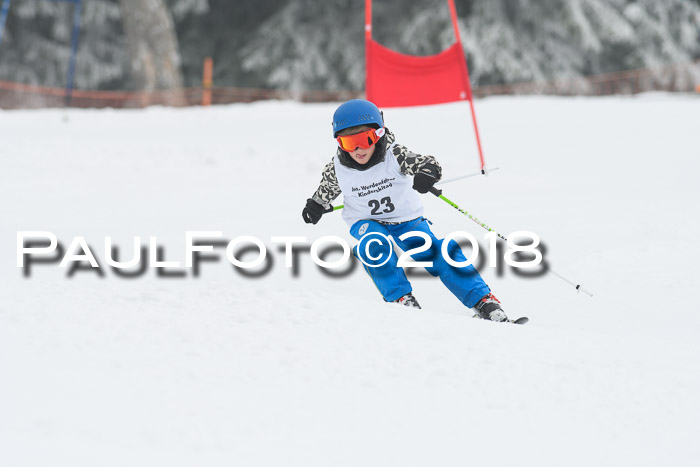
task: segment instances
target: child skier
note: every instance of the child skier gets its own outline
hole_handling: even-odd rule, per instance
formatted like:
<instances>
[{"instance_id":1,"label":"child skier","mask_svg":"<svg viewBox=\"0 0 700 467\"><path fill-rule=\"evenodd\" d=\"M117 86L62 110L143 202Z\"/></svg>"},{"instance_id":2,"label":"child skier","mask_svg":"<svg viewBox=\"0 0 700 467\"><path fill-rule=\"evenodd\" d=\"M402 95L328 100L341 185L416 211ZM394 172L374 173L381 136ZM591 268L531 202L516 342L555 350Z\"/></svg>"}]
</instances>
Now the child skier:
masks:
<instances>
[{"instance_id":1,"label":"child skier","mask_svg":"<svg viewBox=\"0 0 700 467\"><path fill-rule=\"evenodd\" d=\"M335 112L333 118L333 136L339 144L336 156L324 168L320 185L302 211L304 222L316 224L323 214L332 211L330 203L342 193L344 197L343 219L350 225L350 234L359 240L368 234L381 234L388 238L382 243L377 241L355 246L354 252L366 265L377 266L365 268L385 300L421 309L412 292L412 288L402 268L397 266L397 258L393 250L384 264L371 263L388 250L387 240L390 235L403 251L419 247L426 242L423 238L413 236L402 240L398 237L408 232L422 232L431 238L432 244L429 250L411 255L415 261L432 261L432 267L425 267L431 275L438 276L448 289L466 306L475 309L481 318L504 322L508 319L497 300L474 267L456 268L447 263L441 253L442 240L438 240L429 228L429 221L423 217L423 207L417 193L427 193L441 177L441 168L434 157L412 153L406 147L396 143L394 135L384 125L382 112L368 100L354 99L343 103ZM456 242L451 242L448 249L450 257L458 262L467 260ZM385 238L378 235L371 235L372 238Z\"/></svg>"}]
</instances>

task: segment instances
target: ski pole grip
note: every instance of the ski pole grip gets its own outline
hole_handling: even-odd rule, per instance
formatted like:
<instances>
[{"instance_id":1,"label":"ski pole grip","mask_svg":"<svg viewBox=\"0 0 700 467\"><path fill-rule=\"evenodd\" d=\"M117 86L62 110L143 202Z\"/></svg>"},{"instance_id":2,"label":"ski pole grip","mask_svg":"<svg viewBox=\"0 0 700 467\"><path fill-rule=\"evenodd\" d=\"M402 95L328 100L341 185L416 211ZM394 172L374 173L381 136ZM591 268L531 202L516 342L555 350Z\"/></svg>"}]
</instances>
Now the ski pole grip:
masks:
<instances>
[{"instance_id":1,"label":"ski pole grip","mask_svg":"<svg viewBox=\"0 0 700 467\"><path fill-rule=\"evenodd\" d=\"M431 193L438 197L442 195L442 190L433 186L429 189L430 193Z\"/></svg>"}]
</instances>

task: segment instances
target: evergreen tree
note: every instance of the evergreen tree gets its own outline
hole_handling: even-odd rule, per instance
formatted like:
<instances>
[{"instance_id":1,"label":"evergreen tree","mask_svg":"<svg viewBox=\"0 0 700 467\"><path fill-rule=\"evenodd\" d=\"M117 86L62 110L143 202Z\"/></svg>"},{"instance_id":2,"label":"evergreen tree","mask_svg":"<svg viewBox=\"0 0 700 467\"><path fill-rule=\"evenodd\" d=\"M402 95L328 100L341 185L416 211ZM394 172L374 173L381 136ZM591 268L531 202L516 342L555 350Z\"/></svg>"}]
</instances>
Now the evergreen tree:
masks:
<instances>
[{"instance_id":1,"label":"evergreen tree","mask_svg":"<svg viewBox=\"0 0 700 467\"><path fill-rule=\"evenodd\" d=\"M263 80L259 77L261 71L249 71L241 67L242 49L262 23L285 5L286 0L169 0L175 21L181 52L186 85L197 86L201 83L202 63L205 57L214 57L214 81L218 86L261 87Z\"/></svg>"},{"instance_id":2,"label":"evergreen tree","mask_svg":"<svg viewBox=\"0 0 700 467\"><path fill-rule=\"evenodd\" d=\"M15 81L23 83L59 87L65 87L71 49L71 38L73 23L73 5L69 3L58 3L51 0L16 0L11 3L3 40L0 46L0 80ZM121 15L116 0L90 0L83 2L80 35L76 62L75 87L87 89L102 88L122 88L126 55L125 44L121 23Z\"/></svg>"},{"instance_id":3,"label":"evergreen tree","mask_svg":"<svg viewBox=\"0 0 700 467\"><path fill-rule=\"evenodd\" d=\"M487 0L455 0L461 34L474 85L574 79L582 76L638 68L658 69L656 80L686 88L700 81L700 67L692 61L700 59L700 0ZM166 4L175 23L184 85L197 86L201 81L202 60L208 56L214 57L214 82L220 86L283 88L298 91L321 89L364 89L364 1L358 0L157 0ZM69 60L73 5L49 0L13 0L0 49L0 80L64 87ZM140 87L129 81L131 64L120 0L84 0L75 79L77 89L121 89ZM422 55L438 53L455 41L446 0L374 0L373 38L398 52ZM675 71L663 70L668 64L685 64Z\"/></svg>"},{"instance_id":4,"label":"evergreen tree","mask_svg":"<svg viewBox=\"0 0 700 467\"><path fill-rule=\"evenodd\" d=\"M287 3L260 26L242 49L242 65L244 70L255 72L264 85L297 91L320 89L339 89L353 87L362 82L364 74L364 18L360 2L349 2L345 0L327 0L320 2L313 0L294 0Z\"/></svg>"}]
</instances>

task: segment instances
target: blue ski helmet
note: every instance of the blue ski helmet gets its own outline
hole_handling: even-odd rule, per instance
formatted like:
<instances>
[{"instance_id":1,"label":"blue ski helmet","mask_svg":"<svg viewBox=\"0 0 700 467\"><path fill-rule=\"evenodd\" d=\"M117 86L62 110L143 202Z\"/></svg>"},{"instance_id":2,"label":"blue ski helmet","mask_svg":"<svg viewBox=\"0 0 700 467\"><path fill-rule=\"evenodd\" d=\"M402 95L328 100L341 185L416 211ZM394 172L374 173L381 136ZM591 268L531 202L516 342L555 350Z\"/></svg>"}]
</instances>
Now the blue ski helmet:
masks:
<instances>
[{"instance_id":1,"label":"blue ski helmet","mask_svg":"<svg viewBox=\"0 0 700 467\"><path fill-rule=\"evenodd\" d=\"M344 103L338 107L334 114L332 123L333 129L333 137L335 138L338 132L344 129L360 125L375 126L378 128L383 128L383 115L374 103L363 99L353 99Z\"/></svg>"}]
</instances>

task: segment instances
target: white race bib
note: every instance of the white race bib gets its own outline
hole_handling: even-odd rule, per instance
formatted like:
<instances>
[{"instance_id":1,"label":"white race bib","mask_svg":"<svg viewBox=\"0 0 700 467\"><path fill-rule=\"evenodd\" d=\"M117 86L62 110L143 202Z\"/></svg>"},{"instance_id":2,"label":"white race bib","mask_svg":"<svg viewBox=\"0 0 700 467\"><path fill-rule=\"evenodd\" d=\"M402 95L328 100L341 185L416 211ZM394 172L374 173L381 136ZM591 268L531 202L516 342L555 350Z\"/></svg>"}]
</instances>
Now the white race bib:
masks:
<instances>
[{"instance_id":1,"label":"white race bib","mask_svg":"<svg viewBox=\"0 0 700 467\"><path fill-rule=\"evenodd\" d=\"M387 149L384 161L364 171L349 168L342 165L336 156L334 165L337 179L344 197L343 219L351 226L359 220L368 219L380 220L390 222L404 222L422 216L424 210L418 194L412 187L413 182L412 177L401 174L398 162L392 152L393 144Z\"/></svg>"}]
</instances>

